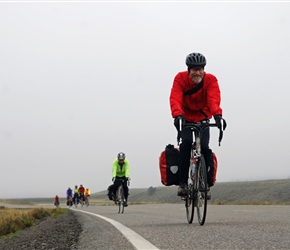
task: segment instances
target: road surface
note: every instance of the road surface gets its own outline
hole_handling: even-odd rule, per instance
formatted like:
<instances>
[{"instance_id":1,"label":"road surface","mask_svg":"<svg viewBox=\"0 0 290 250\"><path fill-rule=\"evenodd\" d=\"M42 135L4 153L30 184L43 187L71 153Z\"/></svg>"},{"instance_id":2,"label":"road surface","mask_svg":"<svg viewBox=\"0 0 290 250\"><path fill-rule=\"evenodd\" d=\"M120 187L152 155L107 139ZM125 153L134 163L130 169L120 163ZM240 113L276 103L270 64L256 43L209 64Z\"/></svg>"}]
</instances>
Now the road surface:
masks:
<instances>
[{"instance_id":1,"label":"road surface","mask_svg":"<svg viewBox=\"0 0 290 250\"><path fill-rule=\"evenodd\" d=\"M119 246L119 249L185 249L290 249L290 206L262 206L212 205L208 206L208 210L206 222L204 226L200 226L197 221L196 214L192 225L187 223L184 204L179 204L129 205L125 210L124 214L117 214L117 206L95 206L72 209L75 211L82 214L86 225L89 226L91 234L85 242L94 242L94 246L99 243L110 245L110 242L102 242L102 238L98 237L101 231L107 230L109 234L113 232L121 231L124 237L128 241L128 245ZM113 236L107 235L106 239ZM116 246L107 249L114 249ZM112 226L115 230L110 230ZM94 225L98 225L94 229Z\"/></svg>"}]
</instances>

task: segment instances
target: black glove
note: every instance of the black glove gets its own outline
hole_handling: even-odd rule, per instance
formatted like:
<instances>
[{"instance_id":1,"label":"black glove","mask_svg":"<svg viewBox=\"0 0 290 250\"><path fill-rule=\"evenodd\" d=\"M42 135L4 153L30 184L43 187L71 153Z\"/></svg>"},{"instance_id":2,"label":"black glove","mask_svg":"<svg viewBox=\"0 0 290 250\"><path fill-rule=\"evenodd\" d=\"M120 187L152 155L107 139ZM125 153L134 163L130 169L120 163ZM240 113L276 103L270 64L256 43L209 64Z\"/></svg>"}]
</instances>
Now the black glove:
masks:
<instances>
[{"instance_id":1,"label":"black glove","mask_svg":"<svg viewBox=\"0 0 290 250\"><path fill-rule=\"evenodd\" d=\"M116 178L114 176L112 179L113 184L114 183Z\"/></svg>"},{"instance_id":2,"label":"black glove","mask_svg":"<svg viewBox=\"0 0 290 250\"><path fill-rule=\"evenodd\" d=\"M216 124L219 129L221 129L221 123L222 115L214 115L214 117Z\"/></svg>"},{"instance_id":3,"label":"black glove","mask_svg":"<svg viewBox=\"0 0 290 250\"><path fill-rule=\"evenodd\" d=\"M180 130L180 123L181 121L181 125L184 125L185 121L185 119L183 115L181 115L177 116L174 120L174 125L179 132Z\"/></svg>"}]
</instances>

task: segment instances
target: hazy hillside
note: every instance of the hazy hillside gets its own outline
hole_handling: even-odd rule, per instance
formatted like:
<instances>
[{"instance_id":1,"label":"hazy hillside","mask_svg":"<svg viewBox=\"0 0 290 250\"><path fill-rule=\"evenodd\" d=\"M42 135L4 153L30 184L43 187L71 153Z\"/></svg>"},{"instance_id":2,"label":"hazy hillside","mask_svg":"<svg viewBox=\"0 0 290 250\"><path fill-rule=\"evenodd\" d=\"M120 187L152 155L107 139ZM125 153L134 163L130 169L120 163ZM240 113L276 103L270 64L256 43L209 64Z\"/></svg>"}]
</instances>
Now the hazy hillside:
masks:
<instances>
[{"instance_id":1,"label":"hazy hillside","mask_svg":"<svg viewBox=\"0 0 290 250\"><path fill-rule=\"evenodd\" d=\"M251 181L241 182L230 182L218 183L214 185L211 189L212 194L212 198L211 202L221 202L219 203L228 202L290 202L290 179L284 179L282 180ZM132 202L180 202L180 197L177 197L177 186L173 186L167 187L164 186L160 187L152 187L141 189L130 189L129 194L130 192L129 200ZM94 193L91 197L98 198L102 198L106 197L107 191L101 191L103 192Z\"/></svg>"},{"instance_id":2,"label":"hazy hillside","mask_svg":"<svg viewBox=\"0 0 290 250\"><path fill-rule=\"evenodd\" d=\"M211 203L219 204L228 203L271 203L277 203L290 204L290 179L284 179L282 180L249 181L243 182L230 182L218 183L213 187L211 188L212 196ZM179 202L182 200L177 195L177 186L171 186L169 187L161 186L159 187L154 187L131 189L130 190L129 202L158 202L165 203L163 202L172 203ZM107 196L107 190L91 194L91 202L98 205L107 205L112 203ZM48 203L53 203L53 197L51 198L32 198L16 199L12 202ZM66 198L61 196L61 203L66 203Z\"/></svg>"},{"instance_id":3,"label":"hazy hillside","mask_svg":"<svg viewBox=\"0 0 290 250\"><path fill-rule=\"evenodd\" d=\"M282 180L275 180L243 182L218 183L212 188L213 201L229 201L248 202L248 201L252 202L256 201L260 202L260 201L283 202L290 202L290 179L286 179Z\"/></svg>"}]
</instances>

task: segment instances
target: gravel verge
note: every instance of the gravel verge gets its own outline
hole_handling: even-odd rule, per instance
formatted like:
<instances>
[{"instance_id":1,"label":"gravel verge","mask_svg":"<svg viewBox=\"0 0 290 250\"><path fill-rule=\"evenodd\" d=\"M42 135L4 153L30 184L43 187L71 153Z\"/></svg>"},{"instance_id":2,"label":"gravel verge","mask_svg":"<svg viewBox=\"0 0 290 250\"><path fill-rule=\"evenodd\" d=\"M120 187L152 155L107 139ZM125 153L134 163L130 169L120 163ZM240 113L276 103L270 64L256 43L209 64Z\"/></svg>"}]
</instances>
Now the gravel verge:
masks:
<instances>
[{"instance_id":1,"label":"gravel verge","mask_svg":"<svg viewBox=\"0 0 290 250\"><path fill-rule=\"evenodd\" d=\"M94 216L82 213L80 213L81 222L82 228L82 232L79 239L78 246L79 249L92 250L135 250L136 248L132 246L132 245L123 235L123 234L108 222Z\"/></svg>"},{"instance_id":2,"label":"gravel verge","mask_svg":"<svg viewBox=\"0 0 290 250\"><path fill-rule=\"evenodd\" d=\"M41 250L39 249L52 250L56 249L67 250L83 249L90 250L118 250L122 249L131 250L135 249L121 233L113 226L109 223L97 217L71 210L66 213L54 218L48 217L37 221L35 225L20 231L20 232L0 238L0 249L11 250L19 250L23 249L28 250Z\"/></svg>"},{"instance_id":3,"label":"gravel verge","mask_svg":"<svg viewBox=\"0 0 290 250\"><path fill-rule=\"evenodd\" d=\"M16 250L23 249L27 250L50 249L60 249L64 250L71 249L77 249L78 242L82 229L78 214L68 210L68 213L58 216L54 218L48 217L37 221L35 225L20 231L20 232L10 235L2 237L0 240L0 249L11 250Z\"/></svg>"}]
</instances>

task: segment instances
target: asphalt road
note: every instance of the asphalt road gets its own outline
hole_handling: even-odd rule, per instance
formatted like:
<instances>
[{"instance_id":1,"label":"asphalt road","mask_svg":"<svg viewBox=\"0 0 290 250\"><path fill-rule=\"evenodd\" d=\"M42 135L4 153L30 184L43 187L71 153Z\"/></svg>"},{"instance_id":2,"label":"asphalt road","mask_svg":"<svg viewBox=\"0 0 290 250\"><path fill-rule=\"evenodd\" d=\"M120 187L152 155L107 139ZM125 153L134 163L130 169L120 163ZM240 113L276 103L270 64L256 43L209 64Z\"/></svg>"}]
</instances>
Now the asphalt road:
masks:
<instances>
[{"instance_id":1,"label":"asphalt road","mask_svg":"<svg viewBox=\"0 0 290 250\"><path fill-rule=\"evenodd\" d=\"M117 214L117 206L94 206L90 207L73 209L83 217L85 221L84 224L91 230L87 230L86 235L91 233L90 239L85 242L93 242L92 248L86 244L86 249L106 249L101 247L97 248L97 244L106 245L108 249L162 249L166 250L171 249L217 249L290 249L290 206L262 206L212 205L208 206L207 218L204 226L200 226L197 221L196 214L192 225L187 223L184 204L129 205L125 210L124 214ZM113 246L107 239L117 233L120 238L119 229L122 233L123 241L117 241L122 245L118 246L115 240ZM104 238L97 236L107 230L109 235Z\"/></svg>"}]
</instances>

